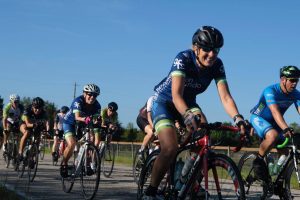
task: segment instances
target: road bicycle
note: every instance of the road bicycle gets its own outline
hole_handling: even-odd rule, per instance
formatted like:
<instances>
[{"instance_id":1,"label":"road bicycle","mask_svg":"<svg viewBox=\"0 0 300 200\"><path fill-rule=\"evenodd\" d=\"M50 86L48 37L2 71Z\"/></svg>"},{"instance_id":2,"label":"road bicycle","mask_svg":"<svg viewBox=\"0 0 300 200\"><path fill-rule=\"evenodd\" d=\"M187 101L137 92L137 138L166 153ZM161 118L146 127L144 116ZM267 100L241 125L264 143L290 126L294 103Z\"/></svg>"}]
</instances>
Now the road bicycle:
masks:
<instances>
[{"instance_id":1,"label":"road bicycle","mask_svg":"<svg viewBox=\"0 0 300 200\"><path fill-rule=\"evenodd\" d=\"M13 123L15 124L9 124L9 136L7 140L7 143L6 150L3 154L4 161L6 162L6 168L9 168L9 166L11 162L11 160L14 167L15 165L17 160L19 141L19 124L17 123Z\"/></svg>"},{"instance_id":2,"label":"road bicycle","mask_svg":"<svg viewBox=\"0 0 300 200\"><path fill-rule=\"evenodd\" d=\"M83 196L85 199L89 200L94 198L98 190L98 186L100 181L100 158L98 150L96 146L94 146L93 141L94 134L93 131L93 122L90 122L84 129L83 127L82 133L83 137L77 142L81 145L79 151L74 163L68 166L68 176L61 179L63 191L67 193L71 192L74 183L77 177L80 179L81 188ZM70 158L69 163L74 162Z\"/></svg>"},{"instance_id":3,"label":"road bicycle","mask_svg":"<svg viewBox=\"0 0 300 200\"><path fill-rule=\"evenodd\" d=\"M18 160L16 166L16 170L18 173L18 178L22 178L25 171L25 169L27 169L29 182L33 182L36 175L38 166L39 158L39 145L40 135L47 133L44 130L43 122L39 122L37 127L33 128L28 137L26 141L26 144L23 153L23 159L20 163Z\"/></svg>"},{"instance_id":4,"label":"road bicycle","mask_svg":"<svg viewBox=\"0 0 300 200\"><path fill-rule=\"evenodd\" d=\"M245 188L245 191L247 199L265 199L272 196L273 194L278 195L280 199L287 200L294 199L292 193L292 189L299 189L300 181L299 173L300 161L300 134L294 134L290 139L286 138L283 144L277 145L278 150L279 149L285 148L289 149L289 153L278 173L276 176L273 176L271 185L269 185L255 176L252 164L257 155L257 152L245 152L241 158L239 162L238 167L241 172ZM268 166L268 159L265 159Z\"/></svg>"},{"instance_id":5,"label":"road bicycle","mask_svg":"<svg viewBox=\"0 0 300 200\"><path fill-rule=\"evenodd\" d=\"M49 135L47 132L43 132L40 137L39 147L39 151L40 159L43 160L44 158L47 146L47 139Z\"/></svg>"},{"instance_id":6,"label":"road bicycle","mask_svg":"<svg viewBox=\"0 0 300 200\"><path fill-rule=\"evenodd\" d=\"M63 154L67 144L64 138L59 138L58 141L57 145L58 147L57 149L56 147L55 154L53 157L52 155L52 162L53 166L56 166L59 160L59 159L63 157Z\"/></svg>"},{"instance_id":7,"label":"road bicycle","mask_svg":"<svg viewBox=\"0 0 300 200\"><path fill-rule=\"evenodd\" d=\"M225 154L220 154L213 151L213 146L217 144L212 144L210 138L211 130L237 132L240 130L236 127L228 126L218 122L215 123L205 124L200 124L201 130L194 133L191 142L184 144L179 147L175 158L159 187L158 194L163 196L166 199L177 199L181 200L188 199L198 199L197 194L200 188L200 184L204 185L205 193L205 199L239 199L244 200L245 198L244 185L239 171L233 160ZM195 160L180 188L175 187L179 180L175 180L175 174L176 160L178 160L182 152L187 150L191 150L196 153ZM154 150L148 157L139 177L137 199L142 199L144 194L145 189L149 186L151 177L152 168L157 156L159 155L159 150Z\"/></svg>"},{"instance_id":8,"label":"road bicycle","mask_svg":"<svg viewBox=\"0 0 300 200\"><path fill-rule=\"evenodd\" d=\"M101 169L105 177L110 177L113 171L115 160L115 154L116 152L114 144L112 142L111 143L114 132L114 131L105 128L103 129L102 130L102 135L104 136L104 140L100 142L100 147L101 165Z\"/></svg>"}]
</instances>

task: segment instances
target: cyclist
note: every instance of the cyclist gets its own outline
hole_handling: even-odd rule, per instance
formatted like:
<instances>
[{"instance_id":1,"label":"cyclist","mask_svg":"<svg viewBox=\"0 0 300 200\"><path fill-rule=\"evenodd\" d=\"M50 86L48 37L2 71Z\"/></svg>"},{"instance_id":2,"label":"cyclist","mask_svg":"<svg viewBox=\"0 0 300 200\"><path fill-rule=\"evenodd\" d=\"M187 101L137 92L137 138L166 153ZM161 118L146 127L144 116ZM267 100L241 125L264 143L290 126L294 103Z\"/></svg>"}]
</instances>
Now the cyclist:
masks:
<instances>
[{"instance_id":1,"label":"cyclist","mask_svg":"<svg viewBox=\"0 0 300 200\"><path fill-rule=\"evenodd\" d=\"M108 131L112 133L115 133L117 130L118 132L118 114L117 109L118 111L118 107L117 103L113 102L110 102L106 108L105 108L101 111L102 125L101 124L102 129Z\"/></svg>"},{"instance_id":2,"label":"cyclist","mask_svg":"<svg viewBox=\"0 0 300 200\"><path fill-rule=\"evenodd\" d=\"M19 95L15 94L11 94L9 97L10 101L4 108L3 113L3 133L4 137L3 146L3 151L6 152L7 142L9 135L10 132L13 128L14 127L18 129L19 129L19 125L21 117L22 111L23 113L24 107L20 103L20 99Z\"/></svg>"},{"instance_id":3,"label":"cyclist","mask_svg":"<svg viewBox=\"0 0 300 200\"><path fill-rule=\"evenodd\" d=\"M271 177L265 175L268 174L268 168L266 164L263 159L267 154L275 145L283 142L285 136L289 137L290 135L294 133L293 129L289 127L285 120L283 116L287 109L293 104L296 106L298 113L300 113L300 94L296 87L298 83L300 75L299 69L295 66L285 66L280 69L280 82L267 87L264 90L260 97L258 104L251 110L250 122L254 128L256 133L262 141L260 145L257 158L253 162L254 172L258 178L266 182L266 183L270 183ZM280 150L278 148L278 153L287 155L288 151Z\"/></svg>"},{"instance_id":4,"label":"cyclist","mask_svg":"<svg viewBox=\"0 0 300 200\"><path fill-rule=\"evenodd\" d=\"M57 150L58 146L58 140L62 138L63 138L63 119L66 114L69 110L70 109L66 106L62 106L58 113L57 113L55 117L53 131L54 129L54 142L52 148L52 156L54 161L57 161L58 157L58 155L56 155Z\"/></svg>"},{"instance_id":5,"label":"cyclist","mask_svg":"<svg viewBox=\"0 0 300 200\"><path fill-rule=\"evenodd\" d=\"M44 108L45 103L43 99L39 97L36 97L32 99L32 103L27 107L25 109L21 117L21 121L20 130L23 135L20 141L19 150L18 160L21 161L23 160L23 152L25 145L26 140L32 131L32 129L38 127L45 128L46 131L49 132L49 122L47 114Z\"/></svg>"},{"instance_id":6,"label":"cyclist","mask_svg":"<svg viewBox=\"0 0 300 200\"><path fill-rule=\"evenodd\" d=\"M89 124L91 120L92 120L90 116L101 113L101 106L96 98L100 93L100 89L97 85L93 84L88 84L83 87L83 94L73 100L70 109L64 117L63 125L64 135L67 145L66 149L64 151L63 159L60 172L62 177L68 177L68 162L73 153L76 144L75 131L75 126L78 121L78 129L84 125L82 124ZM101 125L101 120L94 121L95 143L100 140L100 135L99 128ZM79 138L83 135L80 135L81 131L78 131L76 137Z\"/></svg>"},{"instance_id":7,"label":"cyclist","mask_svg":"<svg viewBox=\"0 0 300 200\"><path fill-rule=\"evenodd\" d=\"M151 112L153 101L153 100L155 96L153 94L147 101L145 105L141 108L137 117L136 122L139 128L146 134L144 138L141 146L138 152L139 156L139 158L143 160L144 151L147 146L151 140L154 136L153 129L153 125L151 117Z\"/></svg>"},{"instance_id":8,"label":"cyclist","mask_svg":"<svg viewBox=\"0 0 300 200\"><path fill-rule=\"evenodd\" d=\"M168 76L161 81L154 89L156 93L156 98L153 103L152 112L153 123L160 143L161 152L156 159L152 171L150 186L146 190L143 199L156 199L156 193L159 184L175 157L178 145L174 121L176 119L182 119L189 132L196 131L199 117L195 116L201 116L201 122L207 122L205 116L196 102L196 95L205 91L214 78L221 101L228 115L233 118L234 123L241 128L242 133L245 133L243 117L239 113L234 100L230 94L222 61L218 56L220 49L223 45L223 37L220 31L213 27L209 26L204 26L195 32L192 38L192 49L181 52L176 56Z\"/></svg>"},{"instance_id":9,"label":"cyclist","mask_svg":"<svg viewBox=\"0 0 300 200\"><path fill-rule=\"evenodd\" d=\"M0 149L1 149L3 142L3 124L4 123L0 123ZM3 116L3 97L2 99L0 95L0 121L2 122Z\"/></svg>"}]
</instances>

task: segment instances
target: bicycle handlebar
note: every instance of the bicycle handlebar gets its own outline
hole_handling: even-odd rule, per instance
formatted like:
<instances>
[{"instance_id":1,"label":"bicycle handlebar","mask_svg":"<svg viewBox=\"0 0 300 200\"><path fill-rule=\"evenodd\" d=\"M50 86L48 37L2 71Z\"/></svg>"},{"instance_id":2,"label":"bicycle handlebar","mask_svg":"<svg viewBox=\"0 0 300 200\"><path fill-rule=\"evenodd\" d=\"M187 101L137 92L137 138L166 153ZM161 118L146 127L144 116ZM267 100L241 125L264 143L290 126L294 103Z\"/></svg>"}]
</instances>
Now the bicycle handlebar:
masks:
<instances>
[{"instance_id":1,"label":"bicycle handlebar","mask_svg":"<svg viewBox=\"0 0 300 200\"><path fill-rule=\"evenodd\" d=\"M276 146L278 149L281 149L286 147L290 140L290 138L286 137L283 143Z\"/></svg>"}]
</instances>

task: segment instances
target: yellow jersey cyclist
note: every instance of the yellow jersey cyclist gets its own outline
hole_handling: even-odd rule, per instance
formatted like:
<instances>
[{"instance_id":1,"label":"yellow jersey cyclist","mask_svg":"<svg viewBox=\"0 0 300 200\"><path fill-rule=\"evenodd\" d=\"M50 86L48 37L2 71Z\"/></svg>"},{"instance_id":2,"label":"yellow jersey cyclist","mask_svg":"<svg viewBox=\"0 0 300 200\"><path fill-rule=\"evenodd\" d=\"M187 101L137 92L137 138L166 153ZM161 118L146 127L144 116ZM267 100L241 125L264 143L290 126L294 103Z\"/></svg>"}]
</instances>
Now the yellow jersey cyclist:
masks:
<instances>
[{"instance_id":1,"label":"yellow jersey cyclist","mask_svg":"<svg viewBox=\"0 0 300 200\"><path fill-rule=\"evenodd\" d=\"M236 124L242 128L244 134L244 122L243 118L239 113L236 104L229 91L229 87L227 83L224 67L222 61L218 56L220 49L223 45L223 36L219 30L210 26L204 26L195 32L192 38L192 48L179 53L175 58L168 76L161 81L155 88L156 97L153 102L152 111L152 116L153 122L160 144L160 153L156 159L152 168L150 185L146 190L143 196L143 200L157 199L161 198L156 195L159 184L167 171L176 154L178 146L175 125L175 119L179 119L183 121L190 133L197 128L198 121L196 115L200 115L203 123L207 122L206 118L196 101L196 95L204 92L214 79L221 101L226 111Z\"/></svg>"},{"instance_id":2,"label":"yellow jersey cyclist","mask_svg":"<svg viewBox=\"0 0 300 200\"><path fill-rule=\"evenodd\" d=\"M67 147L64 151L63 159L60 172L62 177L68 177L68 162L74 151L76 143L76 138L79 139L82 137L80 129L84 126L90 123L92 119L91 116L99 114L99 120L93 121L95 138L95 146L98 146L100 141L100 131L99 129L101 125L101 121L100 117L101 111L101 106L97 99L100 94L100 89L97 85L93 84L88 84L83 87L83 94L73 100L72 105L71 103L70 109L66 114L64 118L63 123L64 136L67 143ZM77 124L77 130L80 131L76 131L76 122Z\"/></svg>"},{"instance_id":3,"label":"yellow jersey cyclist","mask_svg":"<svg viewBox=\"0 0 300 200\"><path fill-rule=\"evenodd\" d=\"M39 127L45 129L45 131L49 132L49 120L46 112L44 108L45 104L43 99L39 97L35 97L34 99L33 97L32 103L27 107L25 109L21 117L21 121L20 130L23 135L22 136L20 141L19 150L18 161L22 161L23 159L23 152L25 145L26 140L32 132L33 128Z\"/></svg>"},{"instance_id":4,"label":"yellow jersey cyclist","mask_svg":"<svg viewBox=\"0 0 300 200\"><path fill-rule=\"evenodd\" d=\"M20 102L20 96L16 94L12 94L9 96L10 102L4 107L3 114L3 120L2 118L3 126L3 133L4 137L3 142L3 151L6 152L7 142L7 140L9 136L10 131L13 129L19 129L21 116L23 112L24 108Z\"/></svg>"}]
</instances>

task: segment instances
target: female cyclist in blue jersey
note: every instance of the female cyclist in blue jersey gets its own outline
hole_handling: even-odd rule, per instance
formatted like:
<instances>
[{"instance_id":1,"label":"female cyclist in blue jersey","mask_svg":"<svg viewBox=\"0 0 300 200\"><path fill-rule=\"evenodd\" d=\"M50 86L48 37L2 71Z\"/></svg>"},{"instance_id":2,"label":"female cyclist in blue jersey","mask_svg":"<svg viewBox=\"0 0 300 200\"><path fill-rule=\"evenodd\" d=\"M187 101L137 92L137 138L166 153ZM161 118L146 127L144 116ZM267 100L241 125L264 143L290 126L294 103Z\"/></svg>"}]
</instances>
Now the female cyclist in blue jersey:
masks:
<instances>
[{"instance_id":1,"label":"female cyclist in blue jersey","mask_svg":"<svg viewBox=\"0 0 300 200\"><path fill-rule=\"evenodd\" d=\"M84 86L82 95L74 99L71 105L70 109L64 117L63 125L64 135L65 139L67 143L67 146L64 152L62 165L61 166L61 173L60 171L62 177L68 177L68 162L73 153L76 143L75 136L79 138L82 136L76 135L75 124L78 123L78 126L85 124L89 124L91 120L90 116L97 114L101 115L101 107L99 103L96 98L100 94L100 90L98 86L94 84L88 84ZM99 129L101 125L101 119L96 123L94 123L95 142L95 146L98 146L100 141L100 131Z\"/></svg>"},{"instance_id":2,"label":"female cyclist in blue jersey","mask_svg":"<svg viewBox=\"0 0 300 200\"><path fill-rule=\"evenodd\" d=\"M287 109L293 104L294 104L299 114L300 112L300 92L296 88L300 75L299 69L295 66L285 66L280 69L280 83L279 83L266 87L260 97L258 104L251 110L250 122L254 128L257 134L262 141L260 145L258 154L257 158L253 161L254 171L259 178L267 183L269 183L271 177L265 175L268 174L268 169L263 159L266 154L278 143L282 143L285 136L289 137L293 133L293 129L289 127L285 120L283 116ZM280 151L278 152L281 154L287 154L288 152Z\"/></svg>"},{"instance_id":3,"label":"female cyclist in blue jersey","mask_svg":"<svg viewBox=\"0 0 300 200\"><path fill-rule=\"evenodd\" d=\"M230 94L222 61L218 56L220 49L223 45L223 37L220 31L213 27L209 26L204 26L195 32L192 38L192 48L179 53L175 58L168 76L159 83L155 88L156 98L153 103L152 112L153 123L160 142L161 151L154 164L152 171L151 181L150 185L145 192L143 199L156 199L157 188L164 175L175 157L178 145L174 123L175 119L181 119L184 123L190 132L197 129L197 115L201 116L201 122L205 123L207 121L205 116L196 102L196 95L204 92L214 79L221 101L226 111L236 124L242 128L242 132L244 132L244 122L243 117L239 113L235 102Z\"/></svg>"}]
</instances>

